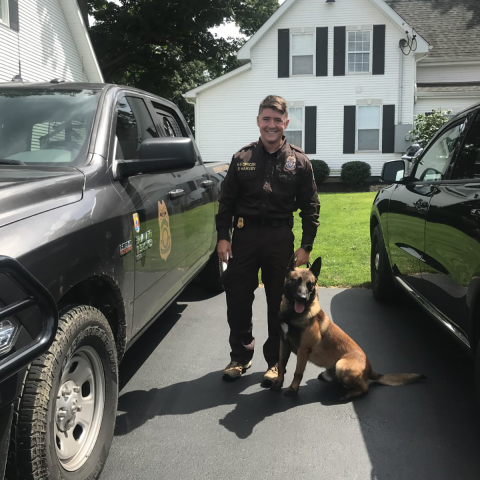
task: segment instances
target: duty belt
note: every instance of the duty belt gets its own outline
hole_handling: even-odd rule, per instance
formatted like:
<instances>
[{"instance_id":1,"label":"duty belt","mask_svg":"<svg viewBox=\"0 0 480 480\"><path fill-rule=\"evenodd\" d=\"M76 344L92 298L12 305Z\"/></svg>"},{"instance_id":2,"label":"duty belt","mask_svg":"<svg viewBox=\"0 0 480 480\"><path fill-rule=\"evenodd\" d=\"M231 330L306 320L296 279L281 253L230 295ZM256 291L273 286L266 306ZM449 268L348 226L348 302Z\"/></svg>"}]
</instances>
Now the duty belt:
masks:
<instances>
[{"instance_id":1,"label":"duty belt","mask_svg":"<svg viewBox=\"0 0 480 480\"><path fill-rule=\"evenodd\" d=\"M293 228L293 217L283 218L271 218L253 217L249 217L235 216L234 225L235 228L241 228L251 226L262 226L279 227L284 225L288 225Z\"/></svg>"}]
</instances>

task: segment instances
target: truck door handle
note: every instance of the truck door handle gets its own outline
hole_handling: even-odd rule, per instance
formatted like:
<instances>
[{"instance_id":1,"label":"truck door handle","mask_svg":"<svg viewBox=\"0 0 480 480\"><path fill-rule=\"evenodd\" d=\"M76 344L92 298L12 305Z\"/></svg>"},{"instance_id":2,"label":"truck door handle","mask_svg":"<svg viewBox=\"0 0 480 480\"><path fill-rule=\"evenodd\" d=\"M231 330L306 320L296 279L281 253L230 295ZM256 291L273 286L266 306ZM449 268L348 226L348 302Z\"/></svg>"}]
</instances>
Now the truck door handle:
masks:
<instances>
[{"instance_id":1,"label":"truck door handle","mask_svg":"<svg viewBox=\"0 0 480 480\"><path fill-rule=\"evenodd\" d=\"M206 188L207 188L213 185L213 181L211 180L207 180L203 181L200 185L201 187Z\"/></svg>"},{"instance_id":2,"label":"truck door handle","mask_svg":"<svg viewBox=\"0 0 480 480\"><path fill-rule=\"evenodd\" d=\"M184 195L185 195L185 191L182 189L176 189L169 192L169 195L171 199L175 199L180 197Z\"/></svg>"}]
</instances>

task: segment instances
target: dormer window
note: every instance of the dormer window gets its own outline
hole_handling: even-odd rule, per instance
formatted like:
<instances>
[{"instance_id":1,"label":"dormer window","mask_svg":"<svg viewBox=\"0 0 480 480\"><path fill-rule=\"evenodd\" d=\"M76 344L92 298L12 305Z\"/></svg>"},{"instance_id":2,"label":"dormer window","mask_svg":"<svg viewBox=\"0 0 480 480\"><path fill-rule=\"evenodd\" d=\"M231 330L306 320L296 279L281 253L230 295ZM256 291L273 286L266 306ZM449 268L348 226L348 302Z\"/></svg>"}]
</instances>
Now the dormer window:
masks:
<instances>
[{"instance_id":1,"label":"dormer window","mask_svg":"<svg viewBox=\"0 0 480 480\"><path fill-rule=\"evenodd\" d=\"M292 33L291 38L291 75L313 75L314 71L314 61L315 43L314 32L310 33Z\"/></svg>"}]
</instances>

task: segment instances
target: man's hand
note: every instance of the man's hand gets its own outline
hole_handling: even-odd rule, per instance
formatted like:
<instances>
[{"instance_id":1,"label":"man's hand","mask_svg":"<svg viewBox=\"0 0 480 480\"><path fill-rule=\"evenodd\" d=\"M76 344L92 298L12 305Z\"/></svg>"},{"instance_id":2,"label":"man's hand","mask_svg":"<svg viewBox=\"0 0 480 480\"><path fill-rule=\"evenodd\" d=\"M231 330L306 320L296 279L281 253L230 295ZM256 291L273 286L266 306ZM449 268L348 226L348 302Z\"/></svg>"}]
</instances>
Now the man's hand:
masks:
<instances>
[{"instance_id":1,"label":"man's hand","mask_svg":"<svg viewBox=\"0 0 480 480\"><path fill-rule=\"evenodd\" d=\"M296 263L296 267L298 267L302 265L306 265L309 262L310 258L310 253L308 253L301 247L295 251Z\"/></svg>"},{"instance_id":2,"label":"man's hand","mask_svg":"<svg viewBox=\"0 0 480 480\"><path fill-rule=\"evenodd\" d=\"M230 242L227 240L220 240L218 243L217 247L217 251L219 259L223 262L227 263L228 265L228 260L229 258L233 258L232 250Z\"/></svg>"}]
</instances>

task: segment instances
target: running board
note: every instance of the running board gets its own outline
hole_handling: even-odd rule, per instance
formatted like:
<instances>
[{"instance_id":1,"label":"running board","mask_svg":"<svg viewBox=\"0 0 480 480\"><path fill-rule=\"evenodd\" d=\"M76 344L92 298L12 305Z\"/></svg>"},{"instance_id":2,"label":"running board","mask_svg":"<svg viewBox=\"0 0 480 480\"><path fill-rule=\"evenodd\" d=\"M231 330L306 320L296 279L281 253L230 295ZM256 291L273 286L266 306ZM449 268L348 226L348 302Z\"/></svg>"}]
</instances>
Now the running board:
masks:
<instances>
[{"instance_id":1,"label":"running board","mask_svg":"<svg viewBox=\"0 0 480 480\"><path fill-rule=\"evenodd\" d=\"M471 346L467 337L463 331L454 324L441 312L435 307L429 304L424 298L424 297L415 291L401 278L395 275L394 278L399 285L418 303L433 317L438 321L452 333L468 348L471 349Z\"/></svg>"}]
</instances>

